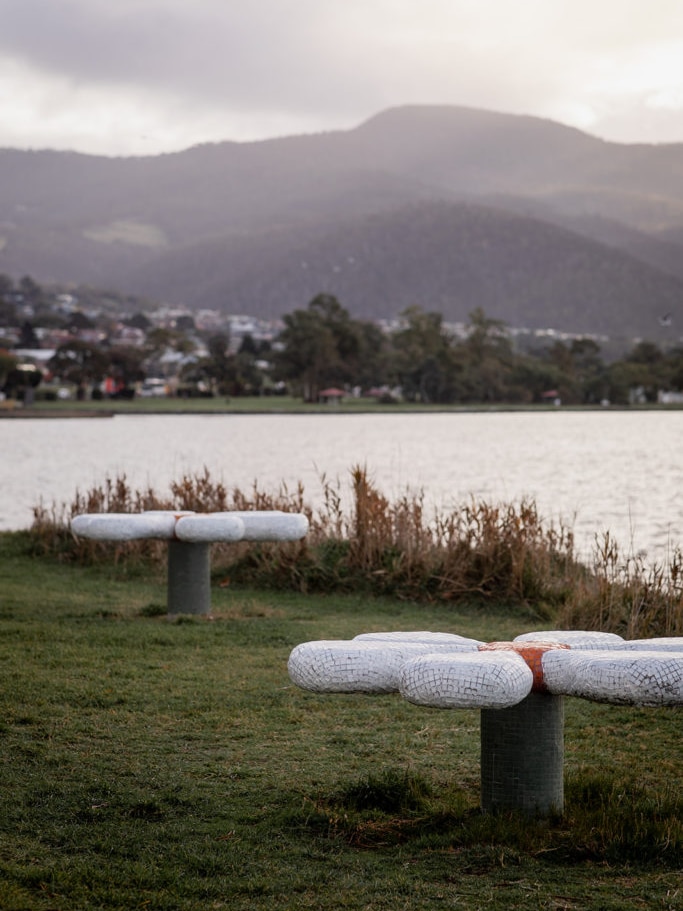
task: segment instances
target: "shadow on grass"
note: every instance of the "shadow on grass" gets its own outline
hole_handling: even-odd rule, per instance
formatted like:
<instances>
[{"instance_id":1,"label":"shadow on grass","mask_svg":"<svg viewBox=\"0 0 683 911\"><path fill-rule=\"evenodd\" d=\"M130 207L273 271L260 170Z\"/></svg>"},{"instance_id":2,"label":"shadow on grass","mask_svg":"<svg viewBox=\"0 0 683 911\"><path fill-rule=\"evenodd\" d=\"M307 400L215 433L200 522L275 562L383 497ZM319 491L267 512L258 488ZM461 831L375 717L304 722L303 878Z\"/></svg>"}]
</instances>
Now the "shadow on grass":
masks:
<instances>
[{"instance_id":1,"label":"shadow on grass","mask_svg":"<svg viewBox=\"0 0 683 911\"><path fill-rule=\"evenodd\" d=\"M350 846L368 850L400 845L431 851L460 851L470 849L499 848L558 864L593 862L679 867L683 861L683 797L674 785L655 795L633 779L618 781L606 774L568 780L565 814L539 819L515 812L484 814L478 806L478 794L454 784L440 783L437 787L422 776L391 768L380 774L341 782L333 791L306 794L297 807L284 811L280 826L317 839L339 840Z\"/></svg>"}]
</instances>

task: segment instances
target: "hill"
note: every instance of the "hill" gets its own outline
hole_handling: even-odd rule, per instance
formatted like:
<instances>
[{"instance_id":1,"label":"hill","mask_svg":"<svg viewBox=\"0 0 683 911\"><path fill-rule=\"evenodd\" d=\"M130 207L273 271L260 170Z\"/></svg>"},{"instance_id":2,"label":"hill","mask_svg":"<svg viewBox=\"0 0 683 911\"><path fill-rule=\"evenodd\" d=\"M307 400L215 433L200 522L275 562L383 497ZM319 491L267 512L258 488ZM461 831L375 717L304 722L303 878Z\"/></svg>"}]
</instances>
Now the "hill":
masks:
<instances>
[{"instance_id":1,"label":"hill","mask_svg":"<svg viewBox=\"0 0 683 911\"><path fill-rule=\"evenodd\" d=\"M197 306L208 306L220 299L228 308L273 317L304 304L321 291L335 294L352 313L372 318L386 317L414 304L443 313L451 321L464 320L476 306L514 326L536 328L551 326L569 331L631 337L645 334L652 339L660 334L658 317L675 309L683 298L683 281L649 266L628 254L535 218L471 203L425 202L345 222L314 236L309 230L275 232L175 250L135 274L136 285L149 295L158 297L169 282L180 299L193 295Z\"/></svg>"},{"instance_id":2,"label":"hill","mask_svg":"<svg viewBox=\"0 0 683 911\"><path fill-rule=\"evenodd\" d=\"M458 320L476 306L514 325L617 334L650 334L659 314L678 311L683 292L683 145L624 145L606 142L550 121L463 108L426 106L389 109L352 130L247 143L221 143L156 157L111 159L63 152L0 150L0 270L17 277L27 273L42 281L89 282L182 303L273 317L304 304L319 291L333 292L354 315L390 317L411 302L442 311L448 320Z\"/></svg>"}]
</instances>

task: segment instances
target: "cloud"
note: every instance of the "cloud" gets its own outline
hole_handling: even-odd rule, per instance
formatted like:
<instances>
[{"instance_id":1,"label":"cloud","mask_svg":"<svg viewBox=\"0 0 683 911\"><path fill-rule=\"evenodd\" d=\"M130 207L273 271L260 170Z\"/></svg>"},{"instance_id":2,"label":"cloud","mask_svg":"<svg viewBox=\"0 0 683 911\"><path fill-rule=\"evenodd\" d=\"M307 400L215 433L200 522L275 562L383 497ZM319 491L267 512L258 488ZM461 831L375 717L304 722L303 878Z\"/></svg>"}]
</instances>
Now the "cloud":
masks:
<instances>
[{"instance_id":1,"label":"cloud","mask_svg":"<svg viewBox=\"0 0 683 911\"><path fill-rule=\"evenodd\" d=\"M387 106L408 103L456 104L551 117L633 142L647 123L648 138L683 139L681 47L671 37L683 34L683 5L675 0L516 0L313 0L252 0L242 5L217 0L39 0L0 0L0 145L53 145L115 154L181 148L206 140L255 138L286 133L350 127Z\"/></svg>"}]
</instances>

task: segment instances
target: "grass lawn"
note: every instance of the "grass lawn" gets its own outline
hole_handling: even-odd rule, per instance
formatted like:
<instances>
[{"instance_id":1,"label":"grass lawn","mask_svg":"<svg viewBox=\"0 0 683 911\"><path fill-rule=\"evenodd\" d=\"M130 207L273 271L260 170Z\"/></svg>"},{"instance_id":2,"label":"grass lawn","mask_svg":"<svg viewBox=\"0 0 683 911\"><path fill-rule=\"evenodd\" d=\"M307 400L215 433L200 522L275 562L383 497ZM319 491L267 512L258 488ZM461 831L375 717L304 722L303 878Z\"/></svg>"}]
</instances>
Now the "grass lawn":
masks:
<instances>
[{"instance_id":1,"label":"grass lawn","mask_svg":"<svg viewBox=\"0 0 683 911\"><path fill-rule=\"evenodd\" d=\"M328 405L305 403L302 399L289 396L253 396L235 397L217 396L212 398L146 397L139 396L131 400L118 399L49 401L38 401L27 410L57 416L61 413L101 411L125 414L138 413L146 414L155 413L163 414L198 413L359 413L367 411L392 411L396 406L381 405L373 398L357 399L350 398L342 402ZM402 405L401 410L427 411L440 409L432 406Z\"/></svg>"},{"instance_id":2,"label":"grass lawn","mask_svg":"<svg viewBox=\"0 0 683 911\"><path fill-rule=\"evenodd\" d=\"M256 414L279 413L319 414L406 413L454 412L469 411L557 411L556 406L543 404L527 405L510 405L502 403L495 405L439 405L403 402L399 404L383 404L372 398L347 398L338 403L309 403L291 396L256 396L232 397L218 396L213 398L143 397L139 396L132 400L112 399L90 400L38 401L26 409L26 416L58 416L84 412L99 412L119 414L180 414L185 413L214 414ZM660 406L671 410L676 406ZM592 410L582 406L579 410ZM573 410L570 405L563 410Z\"/></svg>"},{"instance_id":3,"label":"grass lawn","mask_svg":"<svg viewBox=\"0 0 683 911\"><path fill-rule=\"evenodd\" d=\"M439 629L492 640L539 628L534 618L498 608L465 610L385 600L238 590L214 585L212 620L166 621L164 576L142 572L128 576L115 567L80 568L26 556L24 534L0 534L0 908L7 909L361 909L683 909L683 757L681 747L681 710L619 708L567 700L565 817L537 823L511 816L487 817L479 813L479 713L439 711L410 706L397 697L318 696L300 691L289 683L285 666L291 647L307 639L345 637L377 629Z\"/></svg>"}]
</instances>

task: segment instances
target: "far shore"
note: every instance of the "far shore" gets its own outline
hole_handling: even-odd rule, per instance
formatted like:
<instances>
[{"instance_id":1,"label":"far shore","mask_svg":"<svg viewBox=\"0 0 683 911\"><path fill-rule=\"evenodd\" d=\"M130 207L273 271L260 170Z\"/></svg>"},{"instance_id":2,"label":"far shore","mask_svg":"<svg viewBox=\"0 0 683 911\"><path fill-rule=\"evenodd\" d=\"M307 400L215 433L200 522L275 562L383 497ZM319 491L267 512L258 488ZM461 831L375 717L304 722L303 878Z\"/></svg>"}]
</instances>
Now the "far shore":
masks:
<instances>
[{"instance_id":1,"label":"far shore","mask_svg":"<svg viewBox=\"0 0 683 911\"><path fill-rule=\"evenodd\" d=\"M0 403L0 419L94 418L111 417L118 415L227 415L304 414L327 415L470 413L513 412L614 411L679 411L683 409L681 404L592 405L514 404L499 403L466 405L458 404L451 405L412 403L385 404L373 400L349 398L340 402L328 403L307 403L291 397L246 397L229 399L221 398L194 399L166 398L137 399L130 401L119 400L39 402L30 406L6 401Z\"/></svg>"},{"instance_id":2,"label":"far shore","mask_svg":"<svg viewBox=\"0 0 683 911\"><path fill-rule=\"evenodd\" d=\"M0 410L0 419L4 418L11 419L28 419L59 418L63 419L70 418L107 418L114 417L115 411L96 410L90 409L85 410L61 409L60 410L31 407L23 408L5 409Z\"/></svg>"}]
</instances>

